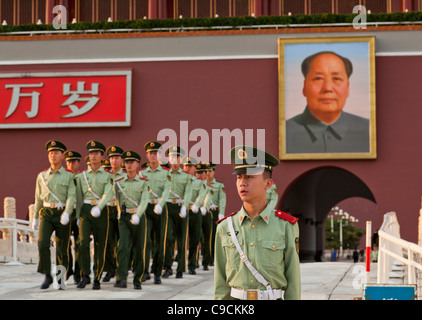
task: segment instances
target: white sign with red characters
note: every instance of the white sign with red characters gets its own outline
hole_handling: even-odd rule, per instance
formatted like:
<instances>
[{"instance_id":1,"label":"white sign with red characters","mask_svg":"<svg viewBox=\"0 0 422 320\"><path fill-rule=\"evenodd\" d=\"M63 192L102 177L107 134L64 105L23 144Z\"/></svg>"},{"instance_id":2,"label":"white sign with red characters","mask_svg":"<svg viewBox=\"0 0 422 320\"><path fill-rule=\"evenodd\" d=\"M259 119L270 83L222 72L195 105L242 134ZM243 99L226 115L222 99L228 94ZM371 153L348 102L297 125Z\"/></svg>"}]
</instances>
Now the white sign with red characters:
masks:
<instances>
[{"instance_id":1,"label":"white sign with red characters","mask_svg":"<svg viewBox=\"0 0 422 320\"><path fill-rule=\"evenodd\" d=\"M110 70L110 71L44 72L18 73L0 73L0 129L84 127L123 127L130 126L132 74L132 70Z\"/></svg>"}]
</instances>

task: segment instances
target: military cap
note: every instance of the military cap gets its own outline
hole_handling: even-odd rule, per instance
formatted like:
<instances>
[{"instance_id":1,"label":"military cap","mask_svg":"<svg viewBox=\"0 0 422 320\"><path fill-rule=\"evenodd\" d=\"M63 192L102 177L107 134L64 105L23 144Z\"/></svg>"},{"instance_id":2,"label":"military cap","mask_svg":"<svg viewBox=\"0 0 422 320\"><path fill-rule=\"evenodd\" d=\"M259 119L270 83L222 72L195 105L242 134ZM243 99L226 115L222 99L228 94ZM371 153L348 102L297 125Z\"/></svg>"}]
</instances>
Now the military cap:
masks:
<instances>
[{"instance_id":1,"label":"military cap","mask_svg":"<svg viewBox=\"0 0 422 320\"><path fill-rule=\"evenodd\" d=\"M207 169L206 164L200 163L198 164L196 164L196 172L203 172L207 171Z\"/></svg>"},{"instance_id":2,"label":"military cap","mask_svg":"<svg viewBox=\"0 0 422 320\"><path fill-rule=\"evenodd\" d=\"M274 167L279 166L279 160L274 156L270 153L264 150L259 149L253 146L237 146L232 148L230 152L231 160L235 165L235 172L232 174L260 174L265 170L272 171Z\"/></svg>"},{"instance_id":3,"label":"military cap","mask_svg":"<svg viewBox=\"0 0 422 320\"><path fill-rule=\"evenodd\" d=\"M158 142L154 141L150 141L146 143L144 147L146 152L158 151L161 146L162 145Z\"/></svg>"},{"instance_id":4,"label":"military cap","mask_svg":"<svg viewBox=\"0 0 422 320\"><path fill-rule=\"evenodd\" d=\"M122 156L122 155L124 151L123 149L117 146L113 145L111 146L110 146L106 149L106 153L108 157L115 156Z\"/></svg>"},{"instance_id":5,"label":"military cap","mask_svg":"<svg viewBox=\"0 0 422 320\"><path fill-rule=\"evenodd\" d=\"M85 161L89 166L91 162L90 163L89 155L85 157Z\"/></svg>"},{"instance_id":6,"label":"military cap","mask_svg":"<svg viewBox=\"0 0 422 320\"><path fill-rule=\"evenodd\" d=\"M109 160L107 159L103 159L105 160L101 160L101 166L106 169L111 169L111 165Z\"/></svg>"},{"instance_id":7,"label":"military cap","mask_svg":"<svg viewBox=\"0 0 422 320\"><path fill-rule=\"evenodd\" d=\"M102 151L100 152L104 153L106 149L104 145L100 142L93 140L91 140L87 142L86 146L88 151L90 152L97 151Z\"/></svg>"},{"instance_id":8,"label":"military cap","mask_svg":"<svg viewBox=\"0 0 422 320\"><path fill-rule=\"evenodd\" d=\"M66 150L66 146L61 142L57 140L49 140L45 145L47 151L58 150L65 152Z\"/></svg>"},{"instance_id":9,"label":"military cap","mask_svg":"<svg viewBox=\"0 0 422 320\"><path fill-rule=\"evenodd\" d=\"M188 166L191 165L195 165L197 164L197 160L195 158L188 156L186 156L182 161L182 165Z\"/></svg>"},{"instance_id":10,"label":"military cap","mask_svg":"<svg viewBox=\"0 0 422 320\"><path fill-rule=\"evenodd\" d=\"M124 151L122 156L124 161L136 161L140 162L141 158L141 156L137 153L133 151L127 150L129 151Z\"/></svg>"},{"instance_id":11,"label":"military cap","mask_svg":"<svg viewBox=\"0 0 422 320\"><path fill-rule=\"evenodd\" d=\"M150 166L150 163L148 162L144 162L141 166L142 169L146 168Z\"/></svg>"},{"instance_id":12,"label":"military cap","mask_svg":"<svg viewBox=\"0 0 422 320\"><path fill-rule=\"evenodd\" d=\"M185 151L184 153L183 147L182 149L180 146L173 146L169 148L166 151L166 155L176 155L180 156L184 155Z\"/></svg>"},{"instance_id":13,"label":"military cap","mask_svg":"<svg viewBox=\"0 0 422 320\"><path fill-rule=\"evenodd\" d=\"M66 161L79 160L81 159L81 155L80 153L75 151L69 151L71 150L64 152L65 159Z\"/></svg>"},{"instance_id":14,"label":"military cap","mask_svg":"<svg viewBox=\"0 0 422 320\"><path fill-rule=\"evenodd\" d=\"M217 165L211 162L207 162L206 164L205 162L206 169L209 170L215 169L216 166Z\"/></svg>"}]
</instances>

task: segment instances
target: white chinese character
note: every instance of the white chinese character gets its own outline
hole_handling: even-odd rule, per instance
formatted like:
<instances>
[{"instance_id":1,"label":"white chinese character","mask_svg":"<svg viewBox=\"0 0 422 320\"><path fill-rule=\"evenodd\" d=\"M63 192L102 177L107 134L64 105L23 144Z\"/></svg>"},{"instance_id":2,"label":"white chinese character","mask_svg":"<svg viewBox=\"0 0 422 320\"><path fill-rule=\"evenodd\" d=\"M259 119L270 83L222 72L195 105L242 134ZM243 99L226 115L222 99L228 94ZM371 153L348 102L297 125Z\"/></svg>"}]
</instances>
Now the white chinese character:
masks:
<instances>
[{"instance_id":1,"label":"white chinese character","mask_svg":"<svg viewBox=\"0 0 422 320\"><path fill-rule=\"evenodd\" d=\"M43 87L44 83L37 83L35 84L9 84L11 85L6 84L5 87L7 89L12 88L13 90L11 102L7 113L5 117L6 119L13 114L17 108L19 103L20 97L31 97L31 110L26 112L27 117L31 119L37 116L39 107L39 100L40 92L34 91L31 93L21 93L21 88L36 88Z\"/></svg>"},{"instance_id":2,"label":"white chinese character","mask_svg":"<svg viewBox=\"0 0 422 320\"><path fill-rule=\"evenodd\" d=\"M67 83L63 84L63 95L67 96L68 95L72 95L60 106L69 106L72 112L62 117L65 118L76 117L84 114L91 110L97 103L101 99L93 96L98 95L99 91L99 83L92 83L91 91L85 91L85 81L77 81L77 91L71 91L70 88L71 84ZM79 101L86 101L87 103L80 108L73 104ZM92 95L89 97L80 97L84 94L87 95Z\"/></svg>"}]
</instances>

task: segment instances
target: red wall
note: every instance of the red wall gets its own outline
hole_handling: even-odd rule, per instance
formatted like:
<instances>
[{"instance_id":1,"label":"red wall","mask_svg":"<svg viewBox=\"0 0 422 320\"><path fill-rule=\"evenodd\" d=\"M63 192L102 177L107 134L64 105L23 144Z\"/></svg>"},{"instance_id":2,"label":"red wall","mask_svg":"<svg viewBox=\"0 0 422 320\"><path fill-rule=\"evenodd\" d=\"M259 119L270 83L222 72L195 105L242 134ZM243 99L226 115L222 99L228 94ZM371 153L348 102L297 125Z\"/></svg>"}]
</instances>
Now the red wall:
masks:
<instances>
[{"instance_id":1,"label":"red wall","mask_svg":"<svg viewBox=\"0 0 422 320\"><path fill-rule=\"evenodd\" d=\"M0 198L11 196L17 199L18 218L26 218L28 205L33 202L36 174L49 166L44 145L48 139L62 140L68 147L86 154L85 143L92 138L101 141L106 145L117 144L126 149L138 150L146 161L142 147L146 141L156 139L160 129L170 128L178 132L180 121L189 120L189 130L200 128L206 129L211 136L211 129L256 129L266 129L266 148L278 155L278 92L277 59L258 59L254 60L233 60L123 63L103 64L36 65L30 66L1 66L0 72L83 70L91 69L133 68L132 126L128 128L0 130L2 181L0 185ZM275 170L274 178L278 186L280 196L296 177L313 168L329 165L346 169L362 179L372 191L377 202L379 215L396 210L401 225L402 237L416 242L418 213L421 205L421 172L420 168L422 132L420 123L422 116L419 74L422 69L422 57L376 57L377 131L378 158L374 160L312 161L285 161ZM216 178L225 183L227 192L227 213L237 210L241 204L236 193L232 165L219 165L217 169ZM380 216L368 218L380 221Z\"/></svg>"}]
</instances>

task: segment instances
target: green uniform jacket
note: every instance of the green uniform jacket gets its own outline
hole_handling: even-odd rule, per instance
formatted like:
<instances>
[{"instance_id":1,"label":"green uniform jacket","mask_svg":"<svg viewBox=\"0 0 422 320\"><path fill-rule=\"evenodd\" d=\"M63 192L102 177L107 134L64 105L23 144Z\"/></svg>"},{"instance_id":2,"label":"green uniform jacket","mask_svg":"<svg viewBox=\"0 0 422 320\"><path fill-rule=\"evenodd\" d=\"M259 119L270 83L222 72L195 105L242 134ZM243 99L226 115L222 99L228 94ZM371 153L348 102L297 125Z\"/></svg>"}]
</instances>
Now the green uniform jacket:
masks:
<instances>
[{"instance_id":1,"label":"green uniform jacket","mask_svg":"<svg viewBox=\"0 0 422 320\"><path fill-rule=\"evenodd\" d=\"M113 175L113 180L116 181L122 178L128 177L127 176L127 174L121 169L116 173L111 172ZM112 198L111 196L111 201L116 201L115 187L114 189L113 187Z\"/></svg>"},{"instance_id":2,"label":"green uniform jacket","mask_svg":"<svg viewBox=\"0 0 422 320\"><path fill-rule=\"evenodd\" d=\"M150 194L150 200L157 200L159 205L162 207L164 207L169 196L171 185L171 178L169 174L169 170L164 168L159 165L154 172L152 171L150 166L138 172L140 177L147 178L149 180ZM159 201L157 198L154 193L159 197Z\"/></svg>"},{"instance_id":3,"label":"green uniform jacket","mask_svg":"<svg viewBox=\"0 0 422 320\"><path fill-rule=\"evenodd\" d=\"M257 270L271 285L272 289L281 289L285 290L284 299L289 300L300 299L301 290L300 281L300 266L298 252L299 229L295 218L280 211L276 211L267 205L266 209L252 220L249 217L243 207L240 211L232 215L233 226L240 245L249 260ZM215 245L215 299L231 299L230 293L231 287L244 290L253 289L266 290L264 286L258 282L247 267L241 260L239 253L231 238L227 219L222 219L217 226Z\"/></svg>"},{"instance_id":4,"label":"green uniform jacket","mask_svg":"<svg viewBox=\"0 0 422 320\"><path fill-rule=\"evenodd\" d=\"M113 174L101 167L95 172L90 168L86 170L79 173L77 177L76 197L77 201L77 208L76 206L77 217L79 218L82 206L84 204L84 200L99 200L99 202L96 206L98 206L101 211L111 199L112 195L113 185ZM101 199L96 199L98 198L91 193L93 192ZM84 176L84 172L88 181L88 185ZM92 192L90 191L87 188L91 188Z\"/></svg>"},{"instance_id":5,"label":"green uniform jacket","mask_svg":"<svg viewBox=\"0 0 422 320\"><path fill-rule=\"evenodd\" d=\"M214 205L218 206L219 214L220 214L224 215L225 211L226 203L226 195L224 185L223 183L218 181L215 178L212 182L208 183L212 188L209 191L206 197L205 202L205 207L210 210L210 206Z\"/></svg>"},{"instance_id":6,"label":"green uniform jacket","mask_svg":"<svg viewBox=\"0 0 422 320\"><path fill-rule=\"evenodd\" d=\"M191 204L195 204L198 208L202 207L204 204L205 198L207 194L208 190L206 180L204 179L200 179L194 176L191 176L192 182L192 191Z\"/></svg>"},{"instance_id":7,"label":"green uniform jacket","mask_svg":"<svg viewBox=\"0 0 422 320\"><path fill-rule=\"evenodd\" d=\"M39 211L43 206L43 202L56 203L58 202L51 193L52 192L62 203L66 203L64 211L71 215L73 211L73 207L76 200L76 194L75 177L74 173L62 167L56 172L54 174L51 168L39 173L36 180L35 200L34 207L36 220L39 215ZM44 185L43 178L45 182Z\"/></svg>"},{"instance_id":8,"label":"green uniform jacket","mask_svg":"<svg viewBox=\"0 0 422 320\"><path fill-rule=\"evenodd\" d=\"M148 188L149 188L148 179L136 175L134 179L130 180L126 177L123 177L115 181L114 186L114 192L116 196L118 211L121 216L121 212L123 203L124 202L126 209L133 209L136 214L140 217L144 214L148 204L149 199L149 195Z\"/></svg>"},{"instance_id":9,"label":"green uniform jacket","mask_svg":"<svg viewBox=\"0 0 422 320\"><path fill-rule=\"evenodd\" d=\"M171 178L171 190L168 199L180 199L176 195L183 199L183 206L189 207L192 195L192 184L191 175L179 168L175 173L173 170L168 171Z\"/></svg>"}]
</instances>

